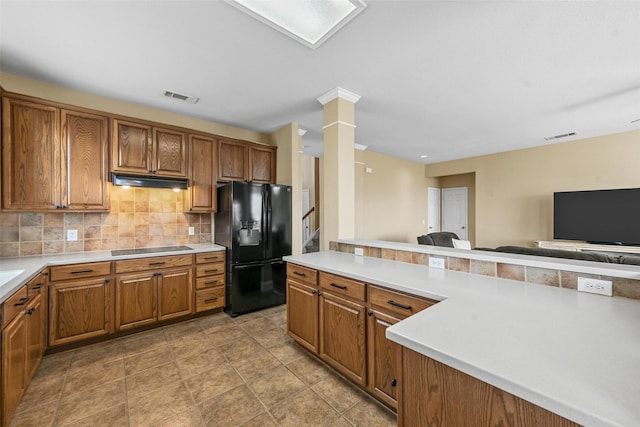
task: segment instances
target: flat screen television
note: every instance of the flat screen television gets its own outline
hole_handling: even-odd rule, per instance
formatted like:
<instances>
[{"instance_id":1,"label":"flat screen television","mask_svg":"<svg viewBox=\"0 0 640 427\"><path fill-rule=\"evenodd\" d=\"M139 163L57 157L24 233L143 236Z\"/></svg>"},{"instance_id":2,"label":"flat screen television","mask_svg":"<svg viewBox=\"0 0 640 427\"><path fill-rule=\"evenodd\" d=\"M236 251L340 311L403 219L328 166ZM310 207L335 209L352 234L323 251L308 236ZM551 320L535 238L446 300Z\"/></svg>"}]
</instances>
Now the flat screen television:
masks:
<instances>
[{"instance_id":1,"label":"flat screen television","mask_svg":"<svg viewBox=\"0 0 640 427\"><path fill-rule=\"evenodd\" d=\"M586 241L592 243L626 245L640 245L640 188L624 189L585 191L554 192L554 239Z\"/></svg>"}]
</instances>

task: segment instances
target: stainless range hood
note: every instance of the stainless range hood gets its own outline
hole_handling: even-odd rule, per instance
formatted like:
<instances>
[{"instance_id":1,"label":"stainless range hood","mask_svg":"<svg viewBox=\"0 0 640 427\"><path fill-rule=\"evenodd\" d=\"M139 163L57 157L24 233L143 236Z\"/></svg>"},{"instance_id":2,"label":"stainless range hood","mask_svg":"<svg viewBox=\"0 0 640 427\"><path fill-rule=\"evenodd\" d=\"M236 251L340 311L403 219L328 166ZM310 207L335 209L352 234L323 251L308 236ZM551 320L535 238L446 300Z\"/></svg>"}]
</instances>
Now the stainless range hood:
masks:
<instances>
[{"instance_id":1,"label":"stainless range hood","mask_svg":"<svg viewBox=\"0 0 640 427\"><path fill-rule=\"evenodd\" d=\"M113 185L122 186L171 189L178 190L183 190L188 188L188 180L184 179L178 179L147 177L130 176L114 173L112 176L112 181Z\"/></svg>"}]
</instances>

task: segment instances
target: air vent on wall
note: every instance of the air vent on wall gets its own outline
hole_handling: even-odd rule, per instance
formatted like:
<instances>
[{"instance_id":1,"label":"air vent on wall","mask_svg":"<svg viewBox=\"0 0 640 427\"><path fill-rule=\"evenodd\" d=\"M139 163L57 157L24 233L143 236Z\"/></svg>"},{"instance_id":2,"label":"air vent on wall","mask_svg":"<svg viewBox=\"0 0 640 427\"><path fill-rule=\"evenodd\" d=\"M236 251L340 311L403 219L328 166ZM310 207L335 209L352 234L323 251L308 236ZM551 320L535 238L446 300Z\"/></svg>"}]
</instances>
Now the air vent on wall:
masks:
<instances>
[{"instance_id":1,"label":"air vent on wall","mask_svg":"<svg viewBox=\"0 0 640 427\"><path fill-rule=\"evenodd\" d=\"M575 134L575 132L571 132L569 133L563 134L547 137L543 138L547 141L551 141L554 140L568 137L576 135Z\"/></svg>"},{"instance_id":2,"label":"air vent on wall","mask_svg":"<svg viewBox=\"0 0 640 427\"><path fill-rule=\"evenodd\" d=\"M197 103L199 99L198 97L193 97L186 95L166 90L163 91L163 96L187 102L193 104Z\"/></svg>"}]
</instances>

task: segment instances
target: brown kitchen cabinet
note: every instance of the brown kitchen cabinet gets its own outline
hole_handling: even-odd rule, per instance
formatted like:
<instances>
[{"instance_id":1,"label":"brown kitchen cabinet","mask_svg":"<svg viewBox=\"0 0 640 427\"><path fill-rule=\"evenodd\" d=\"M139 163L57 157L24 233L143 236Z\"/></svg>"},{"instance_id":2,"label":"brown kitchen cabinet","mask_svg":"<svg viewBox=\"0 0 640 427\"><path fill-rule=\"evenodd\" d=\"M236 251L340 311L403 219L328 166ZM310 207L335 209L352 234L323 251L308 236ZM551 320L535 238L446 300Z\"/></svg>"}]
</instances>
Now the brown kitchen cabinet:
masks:
<instances>
[{"instance_id":1,"label":"brown kitchen cabinet","mask_svg":"<svg viewBox=\"0 0 640 427\"><path fill-rule=\"evenodd\" d=\"M276 147L250 145L248 154L249 158L249 181L264 183L275 183L276 179Z\"/></svg>"},{"instance_id":2,"label":"brown kitchen cabinet","mask_svg":"<svg viewBox=\"0 0 640 427\"><path fill-rule=\"evenodd\" d=\"M187 140L184 132L167 128L157 127L141 122L114 118L112 128L112 147L111 152L112 160L111 171L140 175L150 175L160 177L187 178Z\"/></svg>"},{"instance_id":3,"label":"brown kitchen cabinet","mask_svg":"<svg viewBox=\"0 0 640 427\"><path fill-rule=\"evenodd\" d=\"M319 348L318 344L319 340L319 306L317 280L317 272L318 271L289 263L287 265L287 330L288 334L301 345L317 355Z\"/></svg>"},{"instance_id":4,"label":"brown kitchen cabinet","mask_svg":"<svg viewBox=\"0 0 640 427\"><path fill-rule=\"evenodd\" d=\"M235 181L233 180L246 181L249 179L248 160L248 144L244 142L221 139L218 142L218 181Z\"/></svg>"},{"instance_id":5,"label":"brown kitchen cabinet","mask_svg":"<svg viewBox=\"0 0 640 427\"><path fill-rule=\"evenodd\" d=\"M155 323L159 321L193 314L192 255L174 255L176 256L155 257L117 261L115 263L116 280L115 299L115 330L121 331Z\"/></svg>"},{"instance_id":6,"label":"brown kitchen cabinet","mask_svg":"<svg viewBox=\"0 0 640 427\"><path fill-rule=\"evenodd\" d=\"M49 302L49 346L56 346L76 342L107 335L113 332L113 292L111 280L111 263L107 261L91 263L50 267Z\"/></svg>"},{"instance_id":7,"label":"brown kitchen cabinet","mask_svg":"<svg viewBox=\"0 0 640 427\"><path fill-rule=\"evenodd\" d=\"M2 331L2 413L3 421L2 425L8 425L12 415L19 403L27 386L26 382L27 350L27 317L23 309L14 317ZM11 304L19 303L11 301ZM25 289L25 299L26 297L26 287Z\"/></svg>"},{"instance_id":8,"label":"brown kitchen cabinet","mask_svg":"<svg viewBox=\"0 0 640 427\"><path fill-rule=\"evenodd\" d=\"M215 212L217 209L217 185L216 187L218 161L217 160L217 143L216 139L210 137L199 135L189 135L189 160L188 164L189 172L189 187L185 193L183 210L186 212Z\"/></svg>"},{"instance_id":9,"label":"brown kitchen cabinet","mask_svg":"<svg viewBox=\"0 0 640 427\"><path fill-rule=\"evenodd\" d=\"M3 168L2 209L9 210L40 211L62 209L89 211L94 210L109 210L109 201L106 175L107 169L108 118L102 116L63 109L45 103L41 104L30 100L3 97L2 142Z\"/></svg>"},{"instance_id":10,"label":"brown kitchen cabinet","mask_svg":"<svg viewBox=\"0 0 640 427\"><path fill-rule=\"evenodd\" d=\"M195 255L196 288L195 295L196 293L195 311L199 313L205 311L225 307L225 302L226 292L225 285L226 265L225 261L226 255L225 251L217 251L215 252L199 253Z\"/></svg>"},{"instance_id":11,"label":"brown kitchen cabinet","mask_svg":"<svg viewBox=\"0 0 640 427\"><path fill-rule=\"evenodd\" d=\"M47 292L46 273L41 271L37 276L28 282L27 286L27 290L30 300L26 308L26 312L28 316L27 354L26 371L27 378L32 378L35 374L41 362L47 343L46 335L47 321L47 300L46 296Z\"/></svg>"},{"instance_id":12,"label":"brown kitchen cabinet","mask_svg":"<svg viewBox=\"0 0 640 427\"><path fill-rule=\"evenodd\" d=\"M366 386L366 330L365 284L360 282L323 272L319 273L319 289L320 293L319 308L319 357L327 362L353 382L361 386Z\"/></svg>"}]
</instances>

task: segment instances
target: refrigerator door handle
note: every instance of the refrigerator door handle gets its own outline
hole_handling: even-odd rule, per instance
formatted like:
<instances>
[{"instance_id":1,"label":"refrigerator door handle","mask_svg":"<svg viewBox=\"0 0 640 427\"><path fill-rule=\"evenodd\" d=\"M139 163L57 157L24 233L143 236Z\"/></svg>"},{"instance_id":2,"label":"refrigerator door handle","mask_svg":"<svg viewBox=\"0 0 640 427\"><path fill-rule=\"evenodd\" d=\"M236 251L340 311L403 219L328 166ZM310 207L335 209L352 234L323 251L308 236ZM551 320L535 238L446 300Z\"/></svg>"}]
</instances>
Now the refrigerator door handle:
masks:
<instances>
[{"instance_id":1,"label":"refrigerator door handle","mask_svg":"<svg viewBox=\"0 0 640 427\"><path fill-rule=\"evenodd\" d=\"M262 189L263 193L263 209L264 221L263 228L265 231L265 237L264 244L265 252L268 251L270 256L269 241L269 236L271 233L270 214L269 216L270 210L270 204L271 202L269 198L269 193L266 189L264 185ZM266 252L265 255L266 258Z\"/></svg>"}]
</instances>

